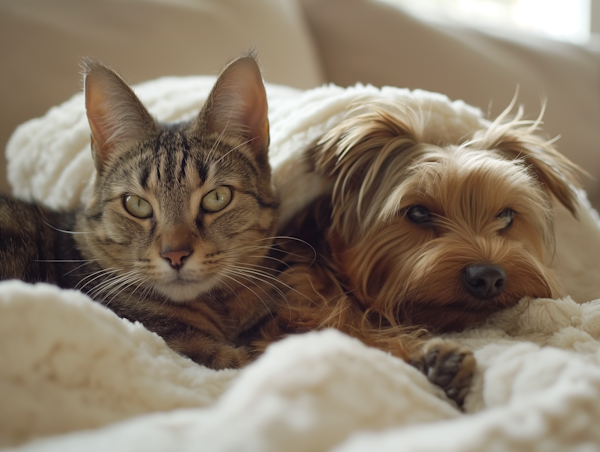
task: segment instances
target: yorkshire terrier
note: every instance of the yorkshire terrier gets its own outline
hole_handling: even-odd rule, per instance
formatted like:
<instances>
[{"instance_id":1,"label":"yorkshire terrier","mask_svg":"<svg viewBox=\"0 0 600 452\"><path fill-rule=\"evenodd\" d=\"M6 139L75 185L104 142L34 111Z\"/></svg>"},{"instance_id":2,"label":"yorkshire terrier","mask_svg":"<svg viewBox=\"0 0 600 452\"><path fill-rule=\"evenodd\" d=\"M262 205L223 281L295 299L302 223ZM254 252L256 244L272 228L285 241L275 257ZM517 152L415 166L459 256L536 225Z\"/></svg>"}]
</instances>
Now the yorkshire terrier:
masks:
<instances>
[{"instance_id":1,"label":"yorkshire terrier","mask_svg":"<svg viewBox=\"0 0 600 452\"><path fill-rule=\"evenodd\" d=\"M366 107L331 130L306 155L310 168L329 182L330 190L285 226L283 235L298 237L313 245L317 258L300 244L286 243L288 270L280 277L292 290L286 291L287 303L281 307L272 335L334 327L371 345L387 350L422 369L459 404L463 401L475 363L471 352L450 341L427 340L422 328L437 334L473 326L495 312L517 304L523 297L561 297L561 288L549 265L554 250L552 198L556 198L575 216L578 168L553 148L552 144L535 134L539 121L523 121L521 109L513 120L507 120L507 113L458 144L434 145L423 140L424 115L398 105L376 104Z\"/></svg>"}]
</instances>

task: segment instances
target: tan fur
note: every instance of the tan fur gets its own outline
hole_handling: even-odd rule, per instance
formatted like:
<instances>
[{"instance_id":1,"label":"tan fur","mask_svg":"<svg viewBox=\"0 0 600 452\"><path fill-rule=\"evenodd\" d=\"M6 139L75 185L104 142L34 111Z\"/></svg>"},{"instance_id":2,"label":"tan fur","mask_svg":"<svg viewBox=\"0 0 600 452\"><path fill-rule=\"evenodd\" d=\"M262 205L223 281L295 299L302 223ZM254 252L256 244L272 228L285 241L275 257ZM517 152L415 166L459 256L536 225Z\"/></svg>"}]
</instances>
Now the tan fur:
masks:
<instances>
[{"instance_id":1,"label":"tan fur","mask_svg":"<svg viewBox=\"0 0 600 452\"><path fill-rule=\"evenodd\" d=\"M555 197L574 214L576 201L572 186L577 184L578 168L553 148L551 144L534 134L537 122L522 121L522 111L513 120L506 120L506 115L460 143L435 146L422 140L423 117L397 106L373 105L361 114L345 121L329 132L307 156L315 170L333 181L332 193L319 201L306 213L290 222L286 229L287 234L307 237L321 255L313 265L304 264L307 270L288 272L289 284L314 287L308 298L282 308L282 318L288 310L293 312L291 329L306 325L316 328L330 326L353 332L369 344L388 339L390 329L404 331L407 325L438 331L458 330L473 325L497 311L515 305L522 297L557 297L562 295L561 287L549 267L553 254L553 231L551 197ZM477 299L465 290L462 273L470 263L494 264L502 267L506 273L506 285L502 293L488 300ZM435 217L431 226L418 225L406 218L407 209L417 205L427 207ZM498 215L507 207L515 212L511 226ZM309 228L323 232L317 240L306 233ZM410 331L406 338L410 343L415 336Z\"/></svg>"},{"instance_id":2,"label":"tan fur","mask_svg":"<svg viewBox=\"0 0 600 452\"><path fill-rule=\"evenodd\" d=\"M446 388L448 395L460 404L471 379L475 364L472 354L452 343L440 345L436 340L427 342L430 332L443 332L473 326L495 312L514 305L524 297L561 297L562 289L549 267L554 245L551 198L555 197L574 214L576 200L573 188L580 170L535 133L539 122L523 121L521 111L510 121L506 113L496 121L458 143L429 144L423 138L426 118L419 112L408 110L400 105L378 104L359 107L362 111L328 132L306 156L310 168L330 181L333 189L286 225L283 234L300 238L313 246L312 250L300 243L282 245L289 252L286 262L291 266L280 278L293 289L286 292L288 304L280 306L278 323L263 330L271 338L295 332L333 327L360 339L366 344L389 351L423 369L426 362L439 360L431 374L451 374L454 383ZM465 271L470 264L499 266L505 273L505 289L487 300L475 295L465 285ZM414 206L424 207L431 217L431 223L418 223L406 216ZM452 360L460 363L452 370L443 367Z\"/></svg>"},{"instance_id":3,"label":"tan fur","mask_svg":"<svg viewBox=\"0 0 600 452\"><path fill-rule=\"evenodd\" d=\"M328 328L334 328L360 340L367 345L387 351L408 362L423 344L422 336L424 332L418 328L412 328L399 325L393 318L387 319L376 312L364 306L354 295L353 289L347 286L345 276L339 273L331 258L329 245L319 237L307 236L306 232L318 230L327 220L321 216L326 214L329 206L329 198L322 198L314 204L313 208L302 213L295 218L289 228L282 231L283 238L277 242L285 252L284 260L288 268L277 277L284 286L285 298L279 302L279 308L275 321L270 322L262 329L261 336L262 340L254 344L260 350L273 341L291 333L300 333ZM301 240L290 240L291 236Z\"/></svg>"}]
</instances>

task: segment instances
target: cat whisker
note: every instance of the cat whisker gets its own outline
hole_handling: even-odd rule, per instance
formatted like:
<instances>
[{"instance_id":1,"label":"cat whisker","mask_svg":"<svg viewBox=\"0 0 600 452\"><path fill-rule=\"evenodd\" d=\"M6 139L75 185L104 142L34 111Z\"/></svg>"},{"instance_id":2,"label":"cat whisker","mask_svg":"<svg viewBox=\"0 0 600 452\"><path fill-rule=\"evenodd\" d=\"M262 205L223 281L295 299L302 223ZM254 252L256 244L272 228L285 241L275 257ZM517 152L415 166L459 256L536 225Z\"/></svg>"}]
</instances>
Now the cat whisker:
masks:
<instances>
[{"instance_id":1,"label":"cat whisker","mask_svg":"<svg viewBox=\"0 0 600 452\"><path fill-rule=\"evenodd\" d=\"M220 277L219 273L211 275L208 275L208 277L217 283L218 287L222 290L223 290L223 285L225 285L228 291L235 295L239 300L239 296L236 290L232 288L228 283L221 278ZM220 302L216 297L215 301L220 304L221 304L221 300Z\"/></svg>"},{"instance_id":2,"label":"cat whisker","mask_svg":"<svg viewBox=\"0 0 600 452\"><path fill-rule=\"evenodd\" d=\"M154 285L150 284L142 291L142 292L139 299L138 300L138 304L142 302L147 298L148 298L154 295L155 290Z\"/></svg>"},{"instance_id":3,"label":"cat whisker","mask_svg":"<svg viewBox=\"0 0 600 452\"><path fill-rule=\"evenodd\" d=\"M265 302L262 297L259 296L256 292L246 285L234 278L228 273L230 272L223 272L222 275L232 280L238 284L244 287L253 293L263 304L273 319L274 319L274 316L269 307ZM261 287L261 290L266 293ZM236 276L242 276L237 274L236 274ZM249 279L245 278L243 278L247 280Z\"/></svg>"},{"instance_id":4,"label":"cat whisker","mask_svg":"<svg viewBox=\"0 0 600 452\"><path fill-rule=\"evenodd\" d=\"M88 294L92 299L98 299L99 295L110 289L116 285L119 286L123 281L127 281L130 277L136 273L134 270L118 275L103 281L91 290ZM106 297L102 300L97 300L102 303ZM107 296L110 295L111 291Z\"/></svg>"},{"instance_id":5,"label":"cat whisker","mask_svg":"<svg viewBox=\"0 0 600 452\"><path fill-rule=\"evenodd\" d=\"M226 153L222 156L216 161L216 164L220 163L223 158L224 158L232 152L241 147L253 141L259 137L254 137L250 139L233 148Z\"/></svg>"},{"instance_id":6,"label":"cat whisker","mask_svg":"<svg viewBox=\"0 0 600 452\"><path fill-rule=\"evenodd\" d=\"M252 263L246 262L240 262L235 265L249 267L259 269L261 269L268 273L269 272L274 270L274 269L270 267ZM259 256L247 256L250 257L261 257Z\"/></svg>"},{"instance_id":7,"label":"cat whisker","mask_svg":"<svg viewBox=\"0 0 600 452\"><path fill-rule=\"evenodd\" d=\"M270 294L265 291L261 286L253 281L257 281L267 285L270 287L289 305L289 301L286 296L284 292L278 287L274 284L262 278L260 274L258 275L248 272L243 269L238 268L234 270L236 275L244 278L248 281L252 282L258 287L274 301ZM279 283L281 281L275 280Z\"/></svg>"},{"instance_id":8,"label":"cat whisker","mask_svg":"<svg viewBox=\"0 0 600 452\"><path fill-rule=\"evenodd\" d=\"M296 293L309 300L311 300L308 297L282 281L278 278L268 273L258 270L254 270L247 268L234 267L237 271L242 273L247 276L254 278L272 287L276 292L280 294L283 299L288 303L288 299L282 289L275 284L266 280L271 280L287 289Z\"/></svg>"},{"instance_id":9,"label":"cat whisker","mask_svg":"<svg viewBox=\"0 0 600 452\"><path fill-rule=\"evenodd\" d=\"M257 279L263 282L268 283L267 279L274 280L272 281L280 282L278 278L269 273L264 271L246 267L238 264L236 265L232 265L227 268L229 269L233 269L239 272L243 272L244 274L251 275L256 275ZM257 277L262 277L267 278L263 280Z\"/></svg>"},{"instance_id":10,"label":"cat whisker","mask_svg":"<svg viewBox=\"0 0 600 452\"><path fill-rule=\"evenodd\" d=\"M276 237L267 237L259 239L254 240L250 243L262 242L267 241L273 241L273 239L280 238L275 236ZM236 247L227 249L226 250L222 250L219 252L227 252L232 250L243 249L250 246L256 246L254 245L241 245ZM271 246L273 245L269 245L267 246Z\"/></svg>"},{"instance_id":11,"label":"cat whisker","mask_svg":"<svg viewBox=\"0 0 600 452\"><path fill-rule=\"evenodd\" d=\"M134 262L135 263L146 263L151 262L151 259L146 259L136 258L126 259L115 257L111 257L112 260L116 262L121 262L130 263Z\"/></svg>"},{"instance_id":12,"label":"cat whisker","mask_svg":"<svg viewBox=\"0 0 600 452\"><path fill-rule=\"evenodd\" d=\"M208 290L199 294L198 298L203 298L201 297L207 296L209 297L218 303L218 300L216 300L215 295L215 291L221 289L220 282L219 280L212 275L204 275L204 277L214 283Z\"/></svg>"},{"instance_id":13,"label":"cat whisker","mask_svg":"<svg viewBox=\"0 0 600 452\"><path fill-rule=\"evenodd\" d=\"M206 162L207 161L211 159L214 152L214 151L220 142L225 132L226 131L230 121L232 113L232 111L230 111L230 113L226 123L223 129L219 135L217 139L213 144L206 158Z\"/></svg>"},{"instance_id":14,"label":"cat whisker","mask_svg":"<svg viewBox=\"0 0 600 452\"><path fill-rule=\"evenodd\" d=\"M43 220L42 220L44 224L45 224L52 229L56 231L68 234L76 235L83 234L89 234L92 232L86 231L69 231L61 229L58 228L50 224Z\"/></svg>"},{"instance_id":15,"label":"cat whisker","mask_svg":"<svg viewBox=\"0 0 600 452\"><path fill-rule=\"evenodd\" d=\"M305 245L312 250L313 256L313 264L316 259L317 253L314 247L309 243L304 240L295 237L289 236L273 236L264 239L260 239L255 241L276 240L282 240L295 241ZM242 246L233 248L226 250L220 251L223 253L227 253L233 250L248 250L253 248L258 249L271 249L276 251L280 251L277 244L268 245L260 246L256 245L248 246ZM284 251L287 254L296 257L301 258L304 257L297 254ZM284 244L288 242L284 242Z\"/></svg>"},{"instance_id":16,"label":"cat whisker","mask_svg":"<svg viewBox=\"0 0 600 452\"><path fill-rule=\"evenodd\" d=\"M115 288L105 295L105 296L100 302L108 307L111 302L124 291L135 283L139 281L143 282L143 279L138 275L133 275L125 279L118 284L116 288ZM139 283L134 290L129 294L128 300L139 287ZM114 293L108 302L106 302L107 298Z\"/></svg>"},{"instance_id":17,"label":"cat whisker","mask_svg":"<svg viewBox=\"0 0 600 452\"><path fill-rule=\"evenodd\" d=\"M136 273L134 269L130 271L119 275L109 277L101 282L90 290L88 294L91 298L103 304L106 298L112 294L114 290L118 290L123 284L127 287L127 281ZM118 286L110 292L105 295L104 298L100 299L101 294L114 287ZM92 281L88 281L87 285ZM114 273L115 271L110 272Z\"/></svg>"},{"instance_id":18,"label":"cat whisker","mask_svg":"<svg viewBox=\"0 0 600 452\"><path fill-rule=\"evenodd\" d=\"M74 287L74 289L77 289L83 292L83 289L89 284L95 280L104 276L115 273L119 271L119 269L110 268L106 268L92 273L81 279ZM81 285L84 282L86 283L80 286ZM84 281L88 280L87 282ZM93 278L94 279L88 279Z\"/></svg>"},{"instance_id":19,"label":"cat whisker","mask_svg":"<svg viewBox=\"0 0 600 452\"><path fill-rule=\"evenodd\" d=\"M110 289L113 288L110 292L106 293L104 299L100 301L102 302L116 290L122 287L126 287L130 285L130 283L136 282L140 280L140 276L132 271L115 277L108 281L104 285L98 292L99 293L105 292Z\"/></svg>"},{"instance_id":20,"label":"cat whisker","mask_svg":"<svg viewBox=\"0 0 600 452\"><path fill-rule=\"evenodd\" d=\"M64 277L70 274L87 265L91 263L97 261L95 260L85 260L84 263L72 269L63 275L63 277Z\"/></svg>"},{"instance_id":21,"label":"cat whisker","mask_svg":"<svg viewBox=\"0 0 600 452\"><path fill-rule=\"evenodd\" d=\"M292 268L289 264L282 260L271 256L265 255L241 255L248 258L267 259L274 261L290 269ZM228 255L223 258L225 261L239 256L240 255ZM273 270L277 270L275 267L259 266L265 269ZM256 264L251 264L247 263L247 265L258 265Z\"/></svg>"},{"instance_id":22,"label":"cat whisker","mask_svg":"<svg viewBox=\"0 0 600 452\"><path fill-rule=\"evenodd\" d=\"M130 294L127 300L128 301L135 292L145 283L146 283L147 279L145 278L140 278L139 283L135 288ZM150 285L146 287L140 296L141 297L137 299L137 303L138 303L144 300L143 293L145 292L146 288L152 286Z\"/></svg>"},{"instance_id":23,"label":"cat whisker","mask_svg":"<svg viewBox=\"0 0 600 452\"><path fill-rule=\"evenodd\" d=\"M272 260L279 263L283 265L289 269L291 269L291 267L289 264L282 260L271 256L256 256L252 255L247 257L253 257L257 258L262 257L263 259L267 259Z\"/></svg>"},{"instance_id":24,"label":"cat whisker","mask_svg":"<svg viewBox=\"0 0 600 452\"><path fill-rule=\"evenodd\" d=\"M223 250L215 254L223 255L228 257L239 256L244 256L250 251L255 251L266 250L265 254L258 257L267 256L269 251L274 251L282 254L282 250L277 247L277 245L254 245L250 246L240 247L228 250Z\"/></svg>"},{"instance_id":25,"label":"cat whisker","mask_svg":"<svg viewBox=\"0 0 600 452\"><path fill-rule=\"evenodd\" d=\"M126 286L119 292L113 296L109 302L109 303L127 288L132 286L137 282L139 282L132 291L130 291L129 295L127 298L126 302L130 302L129 301L134 294L140 287L142 285L146 282L146 278L144 278L142 274L141 274L136 277L132 277L130 283ZM135 301L139 302L139 299ZM108 306L108 303L105 305Z\"/></svg>"},{"instance_id":26,"label":"cat whisker","mask_svg":"<svg viewBox=\"0 0 600 452\"><path fill-rule=\"evenodd\" d=\"M63 274L63 277L68 275L81 268L93 262L98 261L95 259L45 259L47 260L39 259L35 259L34 262L47 263L70 263L83 262L82 264L74 268Z\"/></svg>"},{"instance_id":27,"label":"cat whisker","mask_svg":"<svg viewBox=\"0 0 600 452\"><path fill-rule=\"evenodd\" d=\"M33 260L36 262L53 263L66 263L83 262L88 263L96 260L80 259L76 259L72 260L66 259L50 259L46 260L37 259Z\"/></svg>"},{"instance_id":28,"label":"cat whisker","mask_svg":"<svg viewBox=\"0 0 600 452\"><path fill-rule=\"evenodd\" d=\"M249 275L239 274L240 270L245 270L237 268L237 276L240 276L248 281L252 281L258 288L259 286L252 280L257 280L272 287L282 298L285 302L288 308L289 314L291 318L291 306L288 299L285 294L281 289L277 287L273 284L265 280L253 275ZM279 280L277 280L278 283L287 288L304 296L304 295L300 293L288 285L284 283ZM274 318L273 314L267 306L267 308L272 318ZM274 301L272 297L269 295L270 299Z\"/></svg>"},{"instance_id":29,"label":"cat whisker","mask_svg":"<svg viewBox=\"0 0 600 452\"><path fill-rule=\"evenodd\" d=\"M287 240L296 241L308 246L309 247L314 250L314 249L309 243L304 240L297 237L282 235L279 235L275 236L269 237L274 240L279 239L283 239Z\"/></svg>"},{"instance_id":30,"label":"cat whisker","mask_svg":"<svg viewBox=\"0 0 600 452\"><path fill-rule=\"evenodd\" d=\"M258 270L253 270L241 268L237 268L238 271L242 271L246 273L251 273L263 276L265 278L276 281L279 284L303 297L310 301L313 301L309 297L283 282L278 278L271 275ZM287 302L287 298L279 288L274 285L263 279L262 282L271 285L275 290L279 292L286 301Z\"/></svg>"},{"instance_id":31,"label":"cat whisker","mask_svg":"<svg viewBox=\"0 0 600 452\"><path fill-rule=\"evenodd\" d=\"M314 247L308 242L304 240L297 237L280 235L282 236L273 236L269 238L275 241L276 240L286 240L286 242L283 242L284 244L289 242L290 241L294 241L306 246L312 250L315 255L316 255L316 251Z\"/></svg>"},{"instance_id":32,"label":"cat whisker","mask_svg":"<svg viewBox=\"0 0 600 452\"><path fill-rule=\"evenodd\" d=\"M301 244L305 245L311 249L313 254L313 259L311 265L314 263L317 257L317 252L315 248L309 243L304 240L295 237L287 236L276 236L272 238L275 240L279 239L283 240L300 242ZM286 252L289 255L296 257L302 258L303 256L298 255L294 253ZM284 244L286 243L288 242L284 242Z\"/></svg>"},{"instance_id":33,"label":"cat whisker","mask_svg":"<svg viewBox=\"0 0 600 452\"><path fill-rule=\"evenodd\" d=\"M217 286L221 289L222 289L222 285L225 285L228 291L235 295L239 300L239 296L235 290L228 284L216 275L209 275L208 277L212 280L216 281ZM214 290L210 290L209 295L213 300L219 304L221 304L221 301L213 294Z\"/></svg>"},{"instance_id":34,"label":"cat whisker","mask_svg":"<svg viewBox=\"0 0 600 452\"><path fill-rule=\"evenodd\" d=\"M250 246L248 247L240 248L233 250L227 251L223 251L218 254L221 254L227 256L236 256L245 255L248 251L263 250L268 250L270 249L277 250L271 246Z\"/></svg>"},{"instance_id":35,"label":"cat whisker","mask_svg":"<svg viewBox=\"0 0 600 452\"><path fill-rule=\"evenodd\" d=\"M122 293L122 292L131 287L135 285L134 289L130 292L128 298L127 296L127 301L129 301L133 295L146 281L146 279L140 276L131 276L128 280L121 283L121 288L119 291L118 288L112 290L111 293L116 292L106 304L106 306ZM142 301L141 297L135 300L137 305ZM110 294L110 293L106 295L105 300Z\"/></svg>"},{"instance_id":36,"label":"cat whisker","mask_svg":"<svg viewBox=\"0 0 600 452\"><path fill-rule=\"evenodd\" d=\"M289 264L283 260L267 254L263 255L249 255L245 253L240 252L238 253L229 253L225 254L224 259L232 259L240 257L240 256L245 257L255 258L262 259L268 259L273 261L278 262L288 268L291 268ZM287 256L295 257L296 258L302 260L306 259L306 256L304 256L289 252L286 252ZM308 265L309 267L313 265L316 260L316 254L312 259Z\"/></svg>"}]
</instances>

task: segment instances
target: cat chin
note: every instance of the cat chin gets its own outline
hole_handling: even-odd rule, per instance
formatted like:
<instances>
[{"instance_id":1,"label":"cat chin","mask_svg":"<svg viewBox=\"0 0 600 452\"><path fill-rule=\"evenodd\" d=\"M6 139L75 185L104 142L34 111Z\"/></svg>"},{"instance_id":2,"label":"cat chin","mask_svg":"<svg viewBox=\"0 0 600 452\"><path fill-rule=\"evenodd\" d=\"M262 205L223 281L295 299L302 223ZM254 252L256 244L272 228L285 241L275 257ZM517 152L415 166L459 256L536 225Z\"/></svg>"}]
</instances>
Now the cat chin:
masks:
<instances>
[{"instance_id":1,"label":"cat chin","mask_svg":"<svg viewBox=\"0 0 600 452\"><path fill-rule=\"evenodd\" d=\"M203 294L215 287L216 283L210 281L206 281L195 283L186 283L179 281L173 283L156 285L155 290L170 300L168 301L183 303L195 300L199 298Z\"/></svg>"}]
</instances>

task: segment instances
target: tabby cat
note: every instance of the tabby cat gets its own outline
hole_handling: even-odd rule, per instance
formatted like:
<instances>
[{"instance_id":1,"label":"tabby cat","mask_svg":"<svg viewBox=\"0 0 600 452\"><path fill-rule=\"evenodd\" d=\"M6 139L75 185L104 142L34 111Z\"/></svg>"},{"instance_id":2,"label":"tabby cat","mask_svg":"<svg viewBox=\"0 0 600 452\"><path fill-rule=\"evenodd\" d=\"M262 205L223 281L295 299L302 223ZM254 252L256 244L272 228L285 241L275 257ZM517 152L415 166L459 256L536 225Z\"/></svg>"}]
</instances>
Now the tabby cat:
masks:
<instances>
[{"instance_id":1,"label":"tabby cat","mask_svg":"<svg viewBox=\"0 0 600 452\"><path fill-rule=\"evenodd\" d=\"M152 117L123 79L109 68L91 59L84 59L85 104L91 132L92 152L96 173L92 196L86 206L75 212L55 212L41 206L0 197L0 279L16 278L29 282L49 282L65 288L76 288L107 306L120 316L142 324L162 336L173 349L201 364L214 368L239 367L250 359L249 349L235 344L236 338L270 313L273 265L265 265L272 242L277 220L278 202L271 183L271 172L268 160L269 130L266 93L254 54L250 52L234 60L223 70L198 116L191 121L171 124L159 123Z\"/></svg>"}]
</instances>

